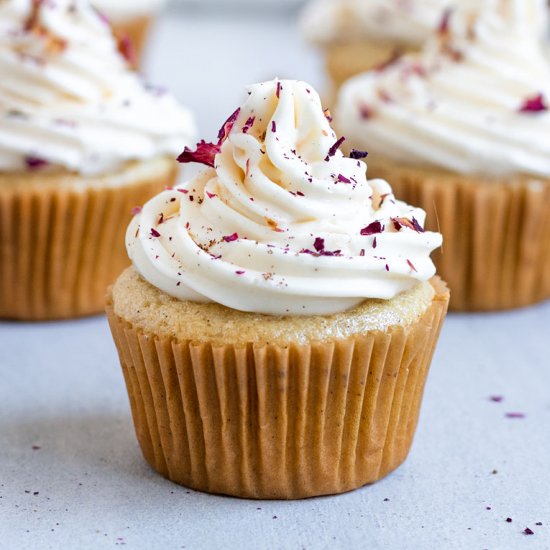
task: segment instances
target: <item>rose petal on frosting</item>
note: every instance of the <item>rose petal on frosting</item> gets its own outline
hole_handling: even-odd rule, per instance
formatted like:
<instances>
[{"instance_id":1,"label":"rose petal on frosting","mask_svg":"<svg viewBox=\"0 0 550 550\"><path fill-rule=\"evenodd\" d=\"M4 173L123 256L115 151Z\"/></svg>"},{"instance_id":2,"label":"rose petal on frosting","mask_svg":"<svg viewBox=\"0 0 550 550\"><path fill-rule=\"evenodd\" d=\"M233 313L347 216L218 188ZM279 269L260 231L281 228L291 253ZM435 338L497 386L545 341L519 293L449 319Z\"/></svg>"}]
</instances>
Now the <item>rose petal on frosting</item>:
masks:
<instances>
[{"instance_id":1,"label":"rose petal on frosting","mask_svg":"<svg viewBox=\"0 0 550 550\"><path fill-rule=\"evenodd\" d=\"M540 93L530 98L527 98L521 106L519 110L520 113L537 113L547 111L548 109L544 95Z\"/></svg>"},{"instance_id":2,"label":"rose petal on frosting","mask_svg":"<svg viewBox=\"0 0 550 550\"><path fill-rule=\"evenodd\" d=\"M227 243L236 241L239 237L237 233L236 232L232 234L227 236L225 236L223 237L223 241L227 242Z\"/></svg>"},{"instance_id":3,"label":"rose petal on frosting","mask_svg":"<svg viewBox=\"0 0 550 550\"><path fill-rule=\"evenodd\" d=\"M45 160L39 157L31 155L29 155L25 157L25 163L28 169L31 170L35 170L40 169L46 167L49 163Z\"/></svg>"},{"instance_id":4,"label":"rose petal on frosting","mask_svg":"<svg viewBox=\"0 0 550 550\"><path fill-rule=\"evenodd\" d=\"M349 155L349 158L356 160L364 159L368 156L368 152L354 149L352 149Z\"/></svg>"},{"instance_id":5,"label":"rose petal on frosting","mask_svg":"<svg viewBox=\"0 0 550 550\"><path fill-rule=\"evenodd\" d=\"M252 116L248 118L244 126L243 127L242 132L246 134L253 127L256 117L254 116Z\"/></svg>"},{"instance_id":6,"label":"rose petal on frosting","mask_svg":"<svg viewBox=\"0 0 550 550\"><path fill-rule=\"evenodd\" d=\"M125 33L120 31L114 34L117 42L117 48L119 52L124 58L130 66L134 68L138 66L138 59L136 51L133 43L129 36Z\"/></svg>"},{"instance_id":7,"label":"rose petal on frosting","mask_svg":"<svg viewBox=\"0 0 550 550\"><path fill-rule=\"evenodd\" d=\"M384 230L384 225L379 221L374 221L367 226L361 230L360 234L363 236L370 236L376 234L382 233Z\"/></svg>"},{"instance_id":8,"label":"rose petal on frosting","mask_svg":"<svg viewBox=\"0 0 550 550\"><path fill-rule=\"evenodd\" d=\"M220 145L218 145L202 140L198 143L195 152L188 147L185 147L184 152L178 156L177 161L181 163L198 163L215 168L215 156L220 153L221 149Z\"/></svg>"},{"instance_id":9,"label":"rose petal on frosting","mask_svg":"<svg viewBox=\"0 0 550 550\"><path fill-rule=\"evenodd\" d=\"M399 217L397 218L392 218L393 225L397 231L400 231L404 226L418 233L424 233L425 230L413 216L412 220L404 217Z\"/></svg>"},{"instance_id":10,"label":"rose petal on frosting","mask_svg":"<svg viewBox=\"0 0 550 550\"><path fill-rule=\"evenodd\" d=\"M226 140L230 133L240 113L241 109L239 106L229 117L223 125L220 130L218 134L218 145L220 145Z\"/></svg>"},{"instance_id":11,"label":"rose petal on frosting","mask_svg":"<svg viewBox=\"0 0 550 550\"><path fill-rule=\"evenodd\" d=\"M337 151L344 142L346 138L345 137L341 137L335 142L329 150L328 153L327 157L324 159L327 161L336 154Z\"/></svg>"},{"instance_id":12,"label":"rose petal on frosting","mask_svg":"<svg viewBox=\"0 0 550 550\"><path fill-rule=\"evenodd\" d=\"M451 8L447 8L444 12L442 16L441 20L438 26L437 30L440 35L445 36L449 34L450 28L451 17L455 11Z\"/></svg>"}]
</instances>

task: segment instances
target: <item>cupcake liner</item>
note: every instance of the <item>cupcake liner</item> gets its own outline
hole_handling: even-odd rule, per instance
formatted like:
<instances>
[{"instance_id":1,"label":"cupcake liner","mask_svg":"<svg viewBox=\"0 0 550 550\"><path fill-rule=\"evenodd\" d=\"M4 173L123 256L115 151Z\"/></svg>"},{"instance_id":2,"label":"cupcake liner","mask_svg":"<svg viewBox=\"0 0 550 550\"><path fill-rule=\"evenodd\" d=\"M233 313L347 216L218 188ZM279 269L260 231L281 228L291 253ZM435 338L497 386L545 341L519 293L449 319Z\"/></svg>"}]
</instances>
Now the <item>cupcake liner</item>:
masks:
<instances>
[{"instance_id":1,"label":"cupcake liner","mask_svg":"<svg viewBox=\"0 0 550 550\"><path fill-rule=\"evenodd\" d=\"M104 310L104 298L106 289L129 263L125 249L125 231L131 216L131 208L141 204L175 179L175 170L171 168L155 175L147 173L131 182L118 183L120 175L102 179L100 184L79 180L68 186L61 179L59 187L51 183L51 174L45 185L0 185L0 317L22 320L45 320L69 318L99 313Z\"/></svg>"},{"instance_id":2,"label":"cupcake liner","mask_svg":"<svg viewBox=\"0 0 550 550\"><path fill-rule=\"evenodd\" d=\"M485 180L481 178L457 176L425 170L404 168L387 163L380 164L369 162L369 176L387 178L398 198L422 208L428 213L427 229L441 232L445 238L443 248L433 254L439 275L446 280L452 292L450 308L456 311L487 311L509 309L530 305L550 298L550 180L522 178L505 181Z\"/></svg>"},{"instance_id":3,"label":"cupcake liner","mask_svg":"<svg viewBox=\"0 0 550 550\"><path fill-rule=\"evenodd\" d=\"M418 419L425 382L449 299L445 285L435 279L436 296L423 316L409 327L395 326L385 331L372 331L358 337L307 345L281 344L214 345L202 342L182 341L143 332L115 314L111 302L106 308L126 381L136 432L144 457L155 470L170 480L197 490L256 499L294 499L345 492L379 480L401 464L409 452Z\"/></svg>"}]
</instances>

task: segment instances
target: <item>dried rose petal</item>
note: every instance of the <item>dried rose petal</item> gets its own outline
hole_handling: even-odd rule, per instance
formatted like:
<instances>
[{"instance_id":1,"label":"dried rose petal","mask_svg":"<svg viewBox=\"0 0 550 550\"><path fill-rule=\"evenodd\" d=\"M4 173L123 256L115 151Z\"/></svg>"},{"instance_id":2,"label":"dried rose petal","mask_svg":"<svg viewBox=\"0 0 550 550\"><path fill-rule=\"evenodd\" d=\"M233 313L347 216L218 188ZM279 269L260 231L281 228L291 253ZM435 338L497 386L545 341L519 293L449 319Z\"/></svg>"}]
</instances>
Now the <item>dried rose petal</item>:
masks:
<instances>
[{"instance_id":1,"label":"dried rose petal","mask_svg":"<svg viewBox=\"0 0 550 550\"><path fill-rule=\"evenodd\" d=\"M323 238L317 237L314 242L314 247L317 252L320 252L324 250L325 246L325 242Z\"/></svg>"},{"instance_id":2,"label":"dried rose petal","mask_svg":"<svg viewBox=\"0 0 550 550\"><path fill-rule=\"evenodd\" d=\"M275 133L277 132L277 128L276 121L273 120L272 123L272 132Z\"/></svg>"},{"instance_id":3,"label":"dried rose petal","mask_svg":"<svg viewBox=\"0 0 550 550\"><path fill-rule=\"evenodd\" d=\"M335 155L337 151L344 142L346 138L345 137L341 137L341 138L337 140L329 150L327 157L324 160L328 162L330 158L334 156Z\"/></svg>"},{"instance_id":4,"label":"dried rose petal","mask_svg":"<svg viewBox=\"0 0 550 550\"><path fill-rule=\"evenodd\" d=\"M444 11L441 20L438 26L437 30L440 35L447 35L450 30L450 26L451 16L453 15L454 9L449 8Z\"/></svg>"},{"instance_id":5,"label":"dried rose petal","mask_svg":"<svg viewBox=\"0 0 550 550\"><path fill-rule=\"evenodd\" d=\"M23 26L24 31L30 33L34 34L39 37L44 41L46 52L54 54L59 53L66 49L68 41L56 35L49 29L42 24L40 20L40 12L44 4L45 4L43 0L33 0L31 11Z\"/></svg>"},{"instance_id":6,"label":"dried rose petal","mask_svg":"<svg viewBox=\"0 0 550 550\"><path fill-rule=\"evenodd\" d=\"M523 532L523 534L528 535L534 535L534 532L528 527L526 527Z\"/></svg>"},{"instance_id":7,"label":"dried rose petal","mask_svg":"<svg viewBox=\"0 0 550 550\"><path fill-rule=\"evenodd\" d=\"M140 206L135 206L137 207L132 208L131 212L132 216L135 216L141 213L142 209L142 207Z\"/></svg>"},{"instance_id":8,"label":"dried rose petal","mask_svg":"<svg viewBox=\"0 0 550 550\"><path fill-rule=\"evenodd\" d=\"M416 268L412 262L408 259L407 258L407 263L411 269L415 272L418 272Z\"/></svg>"},{"instance_id":9,"label":"dried rose petal","mask_svg":"<svg viewBox=\"0 0 550 550\"><path fill-rule=\"evenodd\" d=\"M206 193L208 197L208 198L212 199L216 197L217 197L217 195L213 193L211 193L207 191Z\"/></svg>"},{"instance_id":10,"label":"dried rose petal","mask_svg":"<svg viewBox=\"0 0 550 550\"><path fill-rule=\"evenodd\" d=\"M206 165L215 168L215 156L220 153L221 149L220 145L216 145L212 143L208 143L203 140L198 143L195 152L186 146L184 150L177 159L179 163L197 163Z\"/></svg>"},{"instance_id":11,"label":"dried rose petal","mask_svg":"<svg viewBox=\"0 0 550 550\"><path fill-rule=\"evenodd\" d=\"M150 232L152 237L158 238L162 235L155 229L153 228L152 227Z\"/></svg>"},{"instance_id":12,"label":"dried rose petal","mask_svg":"<svg viewBox=\"0 0 550 550\"><path fill-rule=\"evenodd\" d=\"M416 232L421 233L425 232L424 228L423 228L417 220L413 217L412 220L413 228Z\"/></svg>"},{"instance_id":13,"label":"dried rose petal","mask_svg":"<svg viewBox=\"0 0 550 550\"><path fill-rule=\"evenodd\" d=\"M406 227L418 233L423 233L424 229L414 217L410 220L404 217L398 217L396 218L392 218L392 221L395 228L399 232L402 227Z\"/></svg>"},{"instance_id":14,"label":"dried rose petal","mask_svg":"<svg viewBox=\"0 0 550 550\"><path fill-rule=\"evenodd\" d=\"M243 127L242 133L243 131L246 135L253 126L255 122L255 118L256 117L252 116L248 118Z\"/></svg>"},{"instance_id":15,"label":"dried rose petal","mask_svg":"<svg viewBox=\"0 0 550 550\"><path fill-rule=\"evenodd\" d=\"M95 8L94 9L99 19L106 25L110 27L111 25L109 18L101 11L99 9Z\"/></svg>"},{"instance_id":16,"label":"dried rose petal","mask_svg":"<svg viewBox=\"0 0 550 550\"><path fill-rule=\"evenodd\" d=\"M488 399L493 402L498 403L502 402L504 398L502 397L504 396L492 396Z\"/></svg>"},{"instance_id":17,"label":"dried rose petal","mask_svg":"<svg viewBox=\"0 0 550 550\"><path fill-rule=\"evenodd\" d=\"M337 181L343 183L350 184L351 182L351 180L343 175L342 174L338 174Z\"/></svg>"},{"instance_id":18,"label":"dried rose petal","mask_svg":"<svg viewBox=\"0 0 550 550\"><path fill-rule=\"evenodd\" d=\"M131 67L138 67L138 59L136 51L132 41L126 33L122 32L115 33L115 38L117 42L117 47L118 51Z\"/></svg>"},{"instance_id":19,"label":"dried rose petal","mask_svg":"<svg viewBox=\"0 0 550 550\"><path fill-rule=\"evenodd\" d=\"M364 159L368 156L368 152L354 149L352 149L349 155L349 158L356 160Z\"/></svg>"},{"instance_id":20,"label":"dried rose petal","mask_svg":"<svg viewBox=\"0 0 550 550\"><path fill-rule=\"evenodd\" d=\"M280 81L278 81L277 84L276 93L276 97L279 98L280 98L280 93L282 89L282 86Z\"/></svg>"},{"instance_id":21,"label":"dried rose petal","mask_svg":"<svg viewBox=\"0 0 550 550\"><path fill-rule=\"evenodd\" d=\"M220 145L226 140L230 133L240 113L240 106L233 114L229 116L229 117L223 125L218 134L218 145Z\"/></svg>"},{"instance_id":22,"label":"dried rose petal","mask_svg":"<svg viewBox=\"0 0 550 550\"><path fill-rule=\"evenodd\" d=\"M323 112L325 117L330 124L333 120L333 118L330 109L325 109Z\"/></svg>"},{"instance_id":23,"label":"dried rose petal","mask_svg":"<svg viewBox=\"0 0 550 550\"><path fill-rule=\"evenodd\" d=\"M506 418L513 419L521 419L525 418L526 415L524 413L518 412L510 412L505 414Z\"/></svg>"},{"instance_id":24,"label":"dried rose petal","mask_svg":"<svg viewBox=\"0 0 550 550\"><path fill-rule=\"evenodd\" d=\"M384 231L384 227L380 221L374 221L366 227L361 230L360 233L363 236L368 236L381 233Z\"/></svg>"},{"instance_id":25,"label":"dried rose petal","mask_svg":"<svg viewBox=\"0 0 550 550\"><path fill-rule=\"evenodd\" d=\"M547 111L548 109L544 95L540 92L539 94L531 98L526 99L522 105L519 110L520 113L535 113Z\"/></svg>"},{"instance_id":26,"label":"dried rose petal","mask_svg":"<svg viewBox=\"0 0 550 550\"><path fill-rule=\"evenodd\" d=\"M225 236L223 237L223 241L227 242L227 243L236 241L239 237L237 233L236 232L231 235Z\"/></svg>"},{"instance_id":27,"label":"dried rose petal","mask_svg":"<svg viewBox=\"0 0 550 550\"><path fill-rule=\"evenodd\" d=\"M39 157L29 155L25 157L25 163L28 169L31 170L35 170L46 167L49 163L45 160Z\"/></svg>"},{"instance_id":28,"label":"dried rose petal","mask_svg":"<svg viewBox=\"0 0 550 550\"><path fill-rule=\"evenodd\" d=\"M239 270L240 271L235 271L236 276L237 275L241 275L245 274L245 271Z\"/></svg>"},{"instance_id":29,"label":"dried rose petal","mask_svg":"<svg viewBox=\"0 0 550 550\"><path fill-rule=\"evenodd\" d=\"M374 115L374 111L367 105L363 103L359 107L359 113L362 120L366 120L370 119Z\"/></svg>"}]
</instances>

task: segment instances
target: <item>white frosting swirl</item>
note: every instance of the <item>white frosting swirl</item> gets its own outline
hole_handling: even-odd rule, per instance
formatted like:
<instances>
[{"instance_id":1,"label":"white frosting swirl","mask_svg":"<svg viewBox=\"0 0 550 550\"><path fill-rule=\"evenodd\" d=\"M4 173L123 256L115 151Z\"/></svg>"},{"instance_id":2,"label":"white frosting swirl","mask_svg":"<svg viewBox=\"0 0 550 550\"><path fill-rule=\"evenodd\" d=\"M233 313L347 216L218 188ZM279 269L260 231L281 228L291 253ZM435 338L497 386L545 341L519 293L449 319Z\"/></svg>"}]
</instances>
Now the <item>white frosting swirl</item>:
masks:
<instances>
[{"instance_id":1,"label":"white frosting swirl","mask_svg":"<svg viewBox=\"0 0 550 550\"><path fill-rule=\"evenodd\" d=\"M119 52L110 28L87 2L80 0L44 0L36 4L31 0L0 0L0 171L22 171L37 158L51 165L88 175L106 173L116 169L129 161L147 159L163 155L175 156L193 138L194 124L188 111L180 107L171 96L140 81Z\"/></svg>"},{"instance_id":2,"label":"white frosting swirl","mask_svg":"<svg viewBox=\"0 0 550 550\"><path fill-rule=\"evenodd\" d=\"M546 34L547 10L546 0L496 0L491 8L472 19L469 25L464 26L451 17L446 31L437 33L420 54L406 56L384 69L363 74L350 80L340 92L336 114L337 127L354 145L368 149L371 155L379 155L406 165L432 166L459 173L497 175L526 174L546 177L550 176L550 96L550 64ZM541 35L535 22L544 22L545 34Z\"/></svg>"},{"instance_id":3,"label":"white frosting swirl","mask_svg":"<svg viewBox=\"0 0 550 550\"><path fill-rule=\"evenodd\" d=\"M326 44L364 39L377 40L411 46L420 47L438 25L445 10L451 8L475 7L487 0L313 0L304 10L301 17L301 27L308 39L317 44Z\"/></svg>"},{"instance_id":4,"label":"white frosting swirl","mask_svg":"<svg viewBox=\"0 0 550 550\"><path fill-rule=\"evenodd\" d=\"M305 82L272 81L250 87L249 96L215 159L215 168L204 169L193 181L159 195L145 205L127 231L127 249L136 269L147 281L170 295L183 300L217 302L233 309L276 315L330 314L346 310L369 298L389 299L434 275L435 269L430 257L430 252L441 244L441 236L405 226L393 218L406 218L418 224L424 224L425 212L394 200L390 186L384 181L367 181L365 163L344 156L335 144L337 140L323 111L319 97Z\"/></svg>"},{"instance_id":5,"label":"white frosting swirl","mask_svg":"<svg viewBox=\"0 0 550 550\"><path fill-rule=\"evenodd\" d=\"M113 23L123 23L131 20L137 17L150 16L154 14L165 4L165 0L92 0L92 4Z\"/></svg>"}]
</instances>

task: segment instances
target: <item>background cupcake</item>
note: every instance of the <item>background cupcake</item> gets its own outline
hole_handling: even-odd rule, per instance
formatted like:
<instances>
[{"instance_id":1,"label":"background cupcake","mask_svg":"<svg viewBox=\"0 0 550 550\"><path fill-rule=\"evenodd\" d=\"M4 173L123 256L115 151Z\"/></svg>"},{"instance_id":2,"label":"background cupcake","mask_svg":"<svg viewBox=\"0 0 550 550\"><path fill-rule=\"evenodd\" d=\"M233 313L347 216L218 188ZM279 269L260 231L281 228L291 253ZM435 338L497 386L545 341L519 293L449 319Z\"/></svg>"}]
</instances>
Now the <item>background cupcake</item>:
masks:
<instances>
[{"instance_id":1,"label":"background cupcake","mask_svg":"<svg viewBox=\"0 0 550 550\"><path fill-rule=\"evenodd\" d=\"M190 181L150 200L128 228L127 248L134 265L121 276L111 292L108 314L129 392L138 439L146 459L158 471L173 481L201 490L254 498L297 498L343 492L380 479L400 465L407 456L415 430L426 377L449 297L444 284L436 277L429 253L441 244L440 234L423 232L424 212L395 199L387 182L366 179L360 151L344 158L315 91L304 82L272 81L250 87L248 101L225 122L216 144L200 143L196 151L185 150L181 162L199 162L209 166Z\"/></svg>"},{"instance_id":2,"label":"background cupcake","mask_svg":"<svg viewBox=\"0 0 550 550\"><path fill-rule=\"evenodd\" d=\"M166 0L91 0L93 5L107 18L113 27L115 33L123 42L127 40L126 47L131 49L135 52L136 58L136 63L140 61L143 55L149 33L157 15L164 5Z\"/></svg>"},{"instance_id":3,"label":"background cupcake","mask_svg":"<svg viewBox=\"0 0 550 550\"><path fill-rule=\"evenodd\" d=\"M86 2L62 0L53 3L9 0L0 4L0 259L0 317L23 319L45 319L83 315L102 311L104 290L126 264L124 247L119 244L124 232L123 228L132 208L175 179L177 169L173 158L194 132L190 115L162 90L145 84L130 70L127 62L119 52L110 28Z\"/></svg>"},{"instance_id":4,"label":"background cupcake","mask_svg":"<svg viewBox=\"0 0 550 550\"><path fill-rule=\"evenodd\" d=\"M445 250L435 258L439 271L453 290L452 307L461 310L489 310L522 306L550 297L550 115L547 102L550 98L550 69L547 38L547 8L545 0L500 0L474 18L466 25L450 16L420 55L405 56L383 70L370 72L350 80L341 91L336 112L338 127L352 146L368 148L370 175L391 178L397 192L407 200L419 203L430 215L430 227L437 227L437 215L445 241Z\"/></svg>"},{"instance_id":5,"label":"background cupcake","mask_svg":"<svg viewBox=\"0 0 550 550\"><path fill-rule=\"evenodd\" d=\"M408 1L396 0L314 0L308 5L301 16L301 28L306 37L314 44L322 48L326 57L326 67L335 91L346 80L355 75L384 64L407 52L417 52L441 21L446 10L452 9L457 11L479 6L484 0L412 0Z\"/></svg>"}]
</instances>

